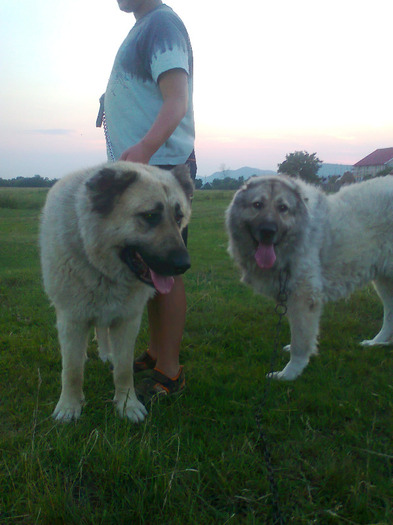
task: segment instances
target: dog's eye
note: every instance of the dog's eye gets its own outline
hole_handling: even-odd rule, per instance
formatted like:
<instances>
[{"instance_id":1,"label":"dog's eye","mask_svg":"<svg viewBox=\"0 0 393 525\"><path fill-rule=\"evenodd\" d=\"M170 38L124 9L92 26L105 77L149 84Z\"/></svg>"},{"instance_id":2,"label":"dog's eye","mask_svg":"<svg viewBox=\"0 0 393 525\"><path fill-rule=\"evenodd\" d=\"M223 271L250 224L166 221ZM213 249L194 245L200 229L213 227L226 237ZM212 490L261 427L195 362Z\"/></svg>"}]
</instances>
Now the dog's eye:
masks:
<instances>
[{"instance_id":1,"label":"dog's eye","mask_svg":"<svg viewBox=\"0 0 393 525\"><path fill-rule=\"evenodd\" d=\"M280 204L278 207L278 209L280 213L284 213L288 211L289 210L288 206L284 204Z\"/></svg>"},{"instance_id":2,"label":"dog's eye","mask_svg":"<svg viewBox=\"0 0 393 525\"><path fill-rule=\"evenodd\" d=\"M253 207L256 209L262 209L263 207L263 203L259 201L257 201L253 203Z\"/></svg>"},{"instance_id":3,"label":"dog's eye","mask_svg":"<svg viewBox=\"0 0 393 525\"><path fill-rule=\"evenodd\" d=\"M150 225L148 226L156 226L160 223L161 219L161 214L156 212L143 212L145 213L141 213L141 217Z\"/></svg>"},{"instance_id":4,"label":"dog's eye","mask_svg":"<svg viewBox=\"0 0 393 525\"><path fill-rule=\"evenodd\" d=\"M182 220L184 216L182 213L178 212L177 214L176 212L175 219L176 223L180 228Z\"/></svg>"}]
</instances>

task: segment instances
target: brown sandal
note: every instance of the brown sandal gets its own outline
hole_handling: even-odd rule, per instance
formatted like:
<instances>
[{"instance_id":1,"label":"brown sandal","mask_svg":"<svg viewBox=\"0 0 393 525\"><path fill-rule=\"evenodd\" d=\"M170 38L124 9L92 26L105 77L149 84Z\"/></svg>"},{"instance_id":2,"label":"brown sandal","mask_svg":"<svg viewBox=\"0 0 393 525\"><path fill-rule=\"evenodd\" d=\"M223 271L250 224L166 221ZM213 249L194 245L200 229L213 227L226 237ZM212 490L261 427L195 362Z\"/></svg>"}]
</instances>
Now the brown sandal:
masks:
<instances>
[{"instance_id":1,"label":"brown sandal","mask_svg":"<svg viewBox=\"0 0 393 525\"><path fill-rule=\"evenodd\" d=\"M138 398L145 406L155 399L162 396L175 396L181 394L185 389L185 374L182 366L181 366L178 373L174 378L170 378L165 375L159 370L155 368L153 371L151 376L143 380L135 389Z\"/></svg>"},{"instance_id":2,"label":"brown sandal","mask_svg":"<svg viewBox=\"0 0 393 525\"><path fill-rule=\"evenodd\" d=\"M157 360L152 357L150 355L148 350L147 350L134 360L133 367L134 373L144 372L145 371L149 370L154 369Z\"/></svg>"}]
</instances>

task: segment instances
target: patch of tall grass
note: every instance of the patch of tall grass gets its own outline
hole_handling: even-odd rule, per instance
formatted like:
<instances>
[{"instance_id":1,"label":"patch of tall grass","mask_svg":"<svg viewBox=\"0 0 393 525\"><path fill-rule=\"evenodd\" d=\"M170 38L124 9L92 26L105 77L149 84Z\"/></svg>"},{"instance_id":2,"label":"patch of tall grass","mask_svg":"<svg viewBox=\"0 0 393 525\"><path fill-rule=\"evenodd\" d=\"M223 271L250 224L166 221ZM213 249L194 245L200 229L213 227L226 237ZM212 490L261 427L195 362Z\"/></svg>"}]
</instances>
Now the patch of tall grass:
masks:
<instances>
[{"instance_id":1,"label":"patch of tall grass","mask_svg":"<svg viewBox=\"0 0 393 525\"><path fill-rule=\"evenodd\" d=\"M41 208L48 190L47 188L0 188L0 208L16 210L14 209L34 209L36 210Z\"/></svg>"}]
</instances>

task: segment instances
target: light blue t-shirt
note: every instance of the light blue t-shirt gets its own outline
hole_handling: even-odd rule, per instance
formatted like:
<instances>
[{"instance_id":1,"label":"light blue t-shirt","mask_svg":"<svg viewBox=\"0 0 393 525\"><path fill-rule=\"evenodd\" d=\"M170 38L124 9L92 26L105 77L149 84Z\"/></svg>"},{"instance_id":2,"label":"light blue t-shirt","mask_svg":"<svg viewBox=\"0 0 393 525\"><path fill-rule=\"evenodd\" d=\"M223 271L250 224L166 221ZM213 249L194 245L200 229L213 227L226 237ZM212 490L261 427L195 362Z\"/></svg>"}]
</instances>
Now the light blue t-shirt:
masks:
<instances>
[{"instance_id":1,"label":"light blue t-shirt","mask_svg":"<svg viewBox=\"0 0 393 525\"><path fill-rule=\"evenodd\" d=\"M131 30L118 51L109 80L105 95L104 108L107 130L107 146L109 159L112 151L116 161L126 149L140 141L152 126L161 108L163 101L158 84L158 80L161 74L172 69L182 68L188 74L189 102L187 113L169 139L151 158L150 165L175 165L183 163L187 160L194 148L195 131L192 100L193 92L193 57L189 36L183 23L170 7L161 5L138 20Z\"/></svg>"}]
</instances>

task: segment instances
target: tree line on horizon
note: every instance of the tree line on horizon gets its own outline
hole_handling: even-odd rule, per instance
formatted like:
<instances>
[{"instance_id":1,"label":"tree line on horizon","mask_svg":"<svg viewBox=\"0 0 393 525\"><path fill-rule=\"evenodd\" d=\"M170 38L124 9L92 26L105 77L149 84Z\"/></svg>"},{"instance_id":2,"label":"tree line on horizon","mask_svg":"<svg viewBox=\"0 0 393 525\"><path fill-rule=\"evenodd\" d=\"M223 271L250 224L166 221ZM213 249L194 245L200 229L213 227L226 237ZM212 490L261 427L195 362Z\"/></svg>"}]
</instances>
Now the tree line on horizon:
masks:
<instances>
[{"instance_id":1,"label":"tree line on horizon","mask_svg":"<svg viewBox=\"0 0 393 525\"><path fill-rule=\"evenodd\" d=\"M46 177L44 178L39 175L35 175L32 177L21 177L21 176L11 179L4 179L0 178L0 187L11 187L15 188L22 187L38 187L42 188L49 187L53 186L58 179L49 179Z\"/></svg>"},{"instance_id":2,"label":"tree line on horizon","mask_svg":"<svg viewBox=\"0 0 393 525\"><path fill-rule=\"evenodd\" d=\"M308 182L314 184L319 184L323 181L318 176L318 172L323 163L318 157L316 153L309 154L307 151L296 151L286 155L284 161L278 165L277 173L285 174L295 177L299 177ZM195 182L195 188L203 190L238 190L246 181L243 175L237 179L226 176L219 179L215 179L211 182L203 183L203 179L197 178ZM39 175L35 175L32 177L19 177L12 179L4 179L0 178L0 187L45 187L49 188L55 184L58 179L52 179L44 178ZM343 182L350 183L354 182L352 172L347 172L342 176ZM387 170L383 170L379 175L386 175L392 168L388 168ZM226 170L223 170L224 175ZM329 182L336 182L332 180Z\"/></svg>"}]
</instances>

